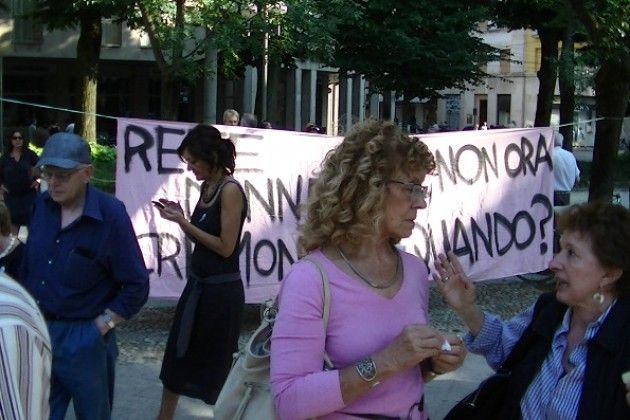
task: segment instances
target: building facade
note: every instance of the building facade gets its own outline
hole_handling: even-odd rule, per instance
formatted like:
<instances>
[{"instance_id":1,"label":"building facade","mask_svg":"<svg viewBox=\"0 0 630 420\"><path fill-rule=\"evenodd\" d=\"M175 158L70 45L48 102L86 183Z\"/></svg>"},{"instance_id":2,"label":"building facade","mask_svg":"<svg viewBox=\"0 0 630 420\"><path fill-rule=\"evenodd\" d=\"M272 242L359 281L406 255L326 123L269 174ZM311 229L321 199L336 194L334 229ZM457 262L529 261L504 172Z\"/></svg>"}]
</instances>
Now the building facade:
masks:
<instances>
[{"instance_id":1,"label":"building facade","mask_svg":"<svg viewBox=\"0 0 630 420\"><path fill-rule=\"evenodd\" d=\"M0 89L3 135L14 129L24 129L34 121L43 129L55 124L61 128L77 119L77 114L70 111L79 109L76 49L79 31L48 31L28 15L36 2L32 0L11 1L10 10L0 11ZM294 70L270 63L268 81L268 106L267 119L274 128L301 130L309 121L323 128L326 133L336 135L367 115L378 115L378 111L370 112L370 107L380 106L380 102L366 101L366 81L358 75L340 78L337 69L310 62L298 62ZM104 19L100 61L97 106L97 136L101 141L111 143L115 138L115 120L110 117L160 118L160 76L147 35L119 23ZM242 113L254 111L258 71L248 66L242 79L226 80L219 76L212 91L203 80L181 89L177 120L195 122L206 121L219 123L224 109L233 108ZM214 109L207 110L207 95L215 95Z\"/></svg>"},{"instance_id":2,"label":"building facade","mask_svg":"<svg viewBox=\"0 0 630 420\"><path fill-rule=\"evenodd\" d=\"M501 50L501 60L487 63L485 70L490 75L480 84L463 90L447 89L440 98L405 98L394 93L369 94L369 81L357 74L340 75L337 69L310 62L297 62L294 69L270 63L267 74L267 120L276 128L300 131L307 123L315 123L330 135L341 134L358 121L371 117L394 120L410 132L469 129L485 124L489 127L525 127L533 125L538 91L537 71L540 65L540 43L535 32L530 30L509 31L484 23L480 27L484 41ZM69 111L79 109L76 60L77 31L47 31L27 14L35 4L34 0L12 1L10 10L0 12L0 97L8 100L1 103L3 134L15 128L25 128L35 120L43 128L55 123L61 127L76 120L77 114ZM160 118L160 75L147 36L120 23L104 20L97 102L97 135L101 141L111 143L115 138L115 120L110 117ZM219 75L211 88L204 79L181 89L177 120L195 122L220 122L222 111L231 107L240 112L254 112L258 74L256 68L247 68L242 79L226 80ZM592 90L577 95L576 128L576 142L591 146L594 133L594 100ZM551 124L558 124L557 105ZM559 104L559 94L557 86L555 103ZM209 95L216 100L208 101Z\"/></svg>"},{"instance_id":3,"label":"building facade","mask_svg":"<svg viewBox=\"0 0 630 420\"><path fill-rule=\"evenodd\" d=\"M435 104L435 121L427 121L424 126L436 122L442 127L452 130L480 127L485 123L489 127L530 127L534 124L539 83L537 73L540 68L541 52L540 41L536 32L531 30L517 30L509 31L505 28L496 27L489 22L480 24L481 35L486 43L500 50L500 61L488 62L484 70L489 74L481 84L462 90L449 89L442 92L443 98L438 99ZM576 107L574 118L575 144L583 146L592 146L594 140L595 124L595 101L593 89L587 89L576 94ZM559 110L560 96L558 83L556 83L551 121L552 126L559 125ZM433 114L422 109L416 109L416 114L424 116Z\"/></svg>"}]
</instances>

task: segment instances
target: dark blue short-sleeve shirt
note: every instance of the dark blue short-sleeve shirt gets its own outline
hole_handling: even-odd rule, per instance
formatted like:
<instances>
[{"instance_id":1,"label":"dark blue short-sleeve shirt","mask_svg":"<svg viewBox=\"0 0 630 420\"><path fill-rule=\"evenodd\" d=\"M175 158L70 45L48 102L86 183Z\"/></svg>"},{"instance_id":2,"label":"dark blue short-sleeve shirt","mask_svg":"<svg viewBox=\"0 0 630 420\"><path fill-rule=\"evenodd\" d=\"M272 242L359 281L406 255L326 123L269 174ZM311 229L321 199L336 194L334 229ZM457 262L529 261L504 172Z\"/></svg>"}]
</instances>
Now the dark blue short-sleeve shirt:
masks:
<instances>
[{"instance_id":1,"label":"dark blue short-sleeve shirt","mask_svg":"<svg viewBox=\"0 0 630 420\"><path fill-rule=\"evenodd\" d=\"M45 314L68 319L89 319L95 317L107 308L127 319L139 311L148 298L149 284L148 275L135 233L123 203L115 198L88 185L83 215L61 230L61 210L59 204L53 201L47 192L40 195L36 203L23 260L21 281L34 297Z\"/></svg>"}]
</instances>

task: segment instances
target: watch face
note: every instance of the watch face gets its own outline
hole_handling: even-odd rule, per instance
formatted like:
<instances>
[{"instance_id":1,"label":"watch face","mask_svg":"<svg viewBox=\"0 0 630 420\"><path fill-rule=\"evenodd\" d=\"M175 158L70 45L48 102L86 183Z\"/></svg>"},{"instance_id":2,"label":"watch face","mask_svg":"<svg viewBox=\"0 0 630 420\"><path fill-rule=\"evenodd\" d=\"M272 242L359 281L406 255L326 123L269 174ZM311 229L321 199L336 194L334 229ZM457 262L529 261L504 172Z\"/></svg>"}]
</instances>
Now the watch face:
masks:
<instances>
[{"instance_id":1,"label":"watch face","mask_svg":"<svg viewBox=\"0 0 630 420\"><path fill-rule=\"evenodd\" d=\"M375 379L376 375L376 366L374 362L371 358L360 361L356 366L357 371L361 378L367 381L371 381Z\"/></svg>"},{"instance_id":2,"label":"watch face","mask_svg":"<svg viewBox=\"0 0 630 420\"><path fill-rule=\"evenodd\" d=\"M101 319L111 328L114 328L115 326L113 319L109 313L106 312L101 315Z\"/></svg>"}]
</instances>

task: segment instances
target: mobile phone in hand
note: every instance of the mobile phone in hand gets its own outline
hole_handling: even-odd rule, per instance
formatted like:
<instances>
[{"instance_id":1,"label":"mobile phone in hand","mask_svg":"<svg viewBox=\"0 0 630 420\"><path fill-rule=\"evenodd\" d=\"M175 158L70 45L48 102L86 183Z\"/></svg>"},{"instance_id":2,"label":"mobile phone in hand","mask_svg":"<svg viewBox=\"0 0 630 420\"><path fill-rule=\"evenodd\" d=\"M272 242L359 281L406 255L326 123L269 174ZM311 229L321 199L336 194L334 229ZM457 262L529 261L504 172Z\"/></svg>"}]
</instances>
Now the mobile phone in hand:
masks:
<instances>
[{"instance_id":1,"label":"mobile phone in hand","mask_svg":"<svg viewBox=\"0 0 630 420\"><path fill-rule=\"evenodd\" d=\"M152 200L153 205L154 205L159 208L163 208L162 209L166 206L164 204L158 201Z\"/></svg>"}]
</instances>

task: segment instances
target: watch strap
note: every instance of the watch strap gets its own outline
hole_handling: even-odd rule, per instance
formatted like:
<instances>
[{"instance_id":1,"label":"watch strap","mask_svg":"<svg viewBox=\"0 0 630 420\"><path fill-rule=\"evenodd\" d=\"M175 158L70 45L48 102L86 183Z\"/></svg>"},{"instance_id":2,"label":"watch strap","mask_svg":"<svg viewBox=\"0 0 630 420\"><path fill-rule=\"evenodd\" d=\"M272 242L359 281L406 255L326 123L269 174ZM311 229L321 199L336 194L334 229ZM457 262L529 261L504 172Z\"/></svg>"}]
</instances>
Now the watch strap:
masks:
<instances>
[{"instance_id":1,"label":"watch strap","mask_svg":"<svg viewBox=\"0 0 630 420\"><path fill-rule=\"evenodd\" d=\"M101 313L101 318L108 326L111 329L115 328L116 325L113 319L109 313L105 312L102 315Z\"/></svg>"}]
</instances>

